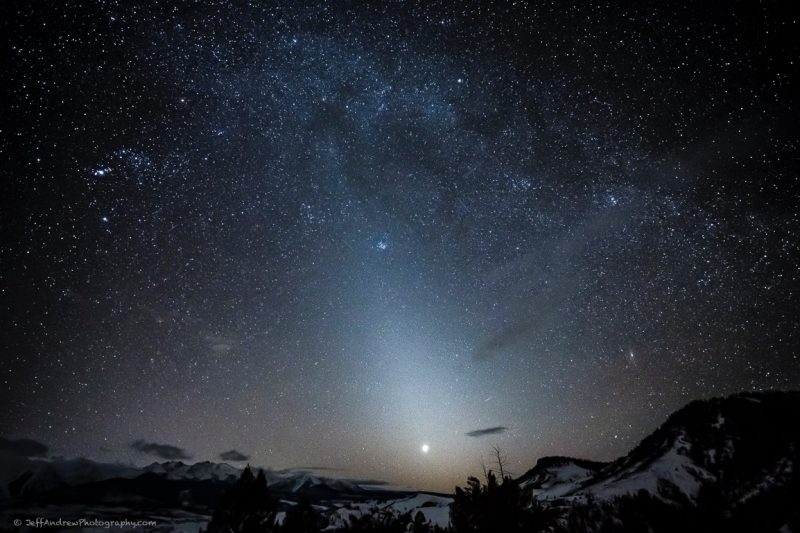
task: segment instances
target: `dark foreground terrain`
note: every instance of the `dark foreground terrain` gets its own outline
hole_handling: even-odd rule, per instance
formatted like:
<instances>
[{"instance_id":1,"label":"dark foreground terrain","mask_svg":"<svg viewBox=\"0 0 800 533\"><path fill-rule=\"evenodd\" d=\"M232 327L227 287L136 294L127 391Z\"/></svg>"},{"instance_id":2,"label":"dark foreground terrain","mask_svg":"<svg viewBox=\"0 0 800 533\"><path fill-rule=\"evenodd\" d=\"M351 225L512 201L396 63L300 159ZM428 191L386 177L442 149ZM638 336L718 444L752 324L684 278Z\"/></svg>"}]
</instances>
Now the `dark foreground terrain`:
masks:
<instances>
[{"instance_id":1,"label":"dark foreground terrain","mask_svg":"<svg viewBox=\"0 0 800 533\"><path fill-rule=\"evenodd\" d=\"M800 450L800 393L796 392L743 393L726 398L693 402L670 416L666 422L625 456L607 464L561 456L541 458L532 469L517 479L500 479L490 472L484 479L471 478L452 495L394 491L364 483L320 477L306 471L278 472L236 468L222 463L157 462L143 468L98 463L84 459L60 460L36 460L9 454L2 456L2 490L0 494L0 527L9 531L44 529L27 521L39 519L102 520L88 525L65 528L55 525L44 530L107 530L105 520L147 521L150 525L111 525L111 529L166 531L396 531L513 532L517 531L582 532L800 532L800 476L796 475Z\"/></svg>"}]
</instances>

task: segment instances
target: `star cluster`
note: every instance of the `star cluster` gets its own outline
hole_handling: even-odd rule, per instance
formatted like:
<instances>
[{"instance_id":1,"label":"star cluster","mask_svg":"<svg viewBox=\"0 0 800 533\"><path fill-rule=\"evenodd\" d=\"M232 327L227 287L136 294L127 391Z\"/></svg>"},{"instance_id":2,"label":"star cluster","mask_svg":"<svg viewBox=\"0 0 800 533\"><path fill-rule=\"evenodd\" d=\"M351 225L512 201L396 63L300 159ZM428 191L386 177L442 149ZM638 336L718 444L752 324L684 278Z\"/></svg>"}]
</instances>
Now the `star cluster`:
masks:
<instances>
[{"instance_id":1,"label":"star cluster","mask_svg":"<svg viewBox=\"0 0 800 533\"><path fill-rule=\"evenodd\" d=\"M491 442L505 447L518 475L547 453L608 460L626 451L687 400L749 390L797 388L800 384L798 305L799 214L796 117L797 21L777 2L695 7L670 1L623 4L379 2L100 2L2 6L7 46L4 62L3 191L0 291L4 331L0 423L11 435L39 439L59 454L139 462L147 459L131 442L166 443L199 461L227 450L243 450L255 463L280 468L312 464L403 485L446 490L476 471Z\"/></svg>"}]
</instances>

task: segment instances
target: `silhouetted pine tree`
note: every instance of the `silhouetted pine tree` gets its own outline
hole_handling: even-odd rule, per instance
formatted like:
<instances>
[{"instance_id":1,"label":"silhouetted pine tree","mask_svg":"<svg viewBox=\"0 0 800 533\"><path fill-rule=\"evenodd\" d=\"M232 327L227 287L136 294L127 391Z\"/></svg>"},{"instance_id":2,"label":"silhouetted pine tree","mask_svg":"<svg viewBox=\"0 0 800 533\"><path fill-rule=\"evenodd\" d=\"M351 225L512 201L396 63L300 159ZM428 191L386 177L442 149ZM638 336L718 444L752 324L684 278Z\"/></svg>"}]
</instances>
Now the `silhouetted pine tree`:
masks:
<instances>
[{"instance_id":1,"label":"silhouetted pine tree","mask_svg":"<svg viewBox=\"0 0 800 533\"><path fill-rule=\"evenodd\" d=\"M316 533L320 531L328 525L328 521L319 513L313 507L307 499L302 499L298 504L288 509L282 525L279 530L284 533Z\"/></svg>"},{"instance_id":2,"label":"silhouetted pine tree","mask_svg":"<svg viewBox=\"0 0 800 533\"><path fill-rule=\"evenodd\" d=\"M207 533L267 533L275 531L274 525L276 513L275 503L269 494L265 475L261 469L255 478L248 465L232 488L224 495L214 513L207 529Z\"/></svg>"},{"instance_id":3,"label":"silhouetted pine tree","mask_svg":"<svg viewBox=\"0 0 800 533\"><path fill-rule=\"evenodd\" d=\"M518 532L533 533L547 530L552 524L555 516L526 498L518 483L508 476L499 484L495 475L489 470L486 485L482 485L476 477L469 477L466 489L456 487L451 512L451 522L454 533L493 533L498 532L513 533Z\"/></svg>"}]
</instances>

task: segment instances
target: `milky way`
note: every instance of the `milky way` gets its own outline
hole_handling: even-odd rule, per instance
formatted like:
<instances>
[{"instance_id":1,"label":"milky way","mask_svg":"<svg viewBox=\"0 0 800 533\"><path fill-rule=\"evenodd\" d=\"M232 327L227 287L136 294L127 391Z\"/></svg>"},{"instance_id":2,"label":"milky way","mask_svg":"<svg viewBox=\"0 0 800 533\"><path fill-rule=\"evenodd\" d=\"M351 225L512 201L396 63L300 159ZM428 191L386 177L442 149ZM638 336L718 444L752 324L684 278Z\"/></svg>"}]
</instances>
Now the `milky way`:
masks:
<instances>
[{"instance_id":1,"label":"milky way","mask_svg":"<svg viewBox=\"0 0 800 533\"><path fill-rule=\"evenodd\" d=\"M686 7L668 2L636 2L627 7L549 2L459 6L436 3L288 2L135 4L110 2L6 4L2 144L2 370L0 424L7 437L29 437L48 445L51 454L140 463L164 457L218 460L220 454L273 468L319 466L345 477L368 477L420 488L447 490L479 470L493 443L504 447L518 475L544 455L557 454L607 460L624 453L686 401L740 391L800 387L798 268L800 233L796 128L797 22L777 3Z\"/></svg>"}]
</instances>

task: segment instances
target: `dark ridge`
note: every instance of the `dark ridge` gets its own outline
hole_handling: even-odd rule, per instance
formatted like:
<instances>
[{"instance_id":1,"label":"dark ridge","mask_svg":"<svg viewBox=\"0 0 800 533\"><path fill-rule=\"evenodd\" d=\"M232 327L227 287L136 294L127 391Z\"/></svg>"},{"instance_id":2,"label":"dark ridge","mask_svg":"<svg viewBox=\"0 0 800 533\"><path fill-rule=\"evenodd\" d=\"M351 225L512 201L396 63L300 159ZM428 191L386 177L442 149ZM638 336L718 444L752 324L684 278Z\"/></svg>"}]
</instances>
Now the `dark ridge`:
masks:
<instances>
[{"instance_id":1,"label":"dark ridge","mask_svg":"<svg viewBox=\"0 0 800 533\"><path fill-rule=\"evenodd\" d=\"M670 448L681 435L687 435L695 445L689 452L693 459L706 466L710 466L702 455L707 449L724 447L727 441L733 439L739 456L759 459L752 464L775 460L791 443L800 440L800 391L741 392L732 396L693 401L672 414L658 429L644 439L627 455L612 462L600 472L593 482L612 477L633 464L638 464L636 471L644 470ZM720 417L725 421L720 427L715 427Z\"/></svg>"}]
</instances>

